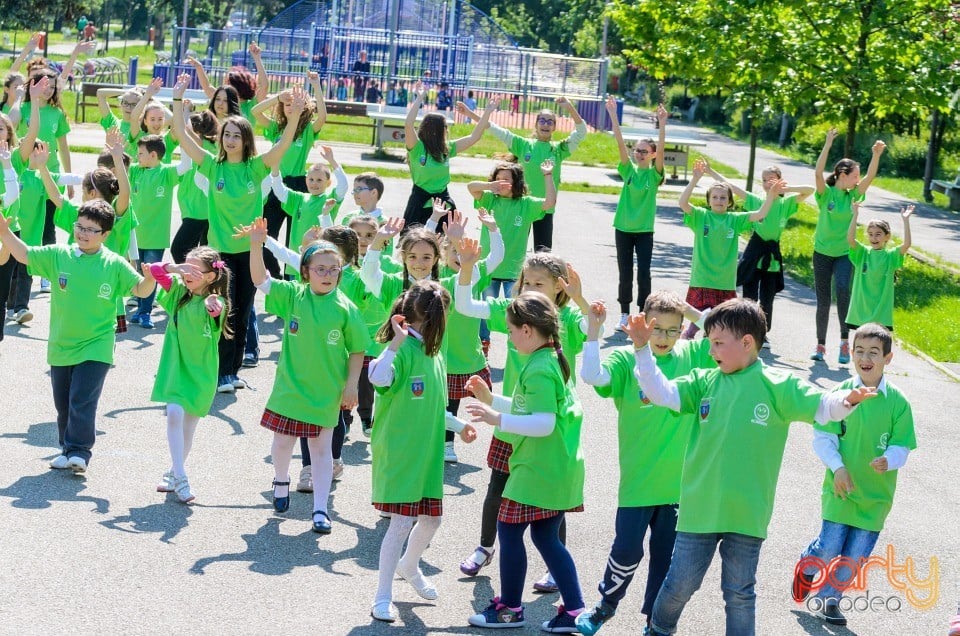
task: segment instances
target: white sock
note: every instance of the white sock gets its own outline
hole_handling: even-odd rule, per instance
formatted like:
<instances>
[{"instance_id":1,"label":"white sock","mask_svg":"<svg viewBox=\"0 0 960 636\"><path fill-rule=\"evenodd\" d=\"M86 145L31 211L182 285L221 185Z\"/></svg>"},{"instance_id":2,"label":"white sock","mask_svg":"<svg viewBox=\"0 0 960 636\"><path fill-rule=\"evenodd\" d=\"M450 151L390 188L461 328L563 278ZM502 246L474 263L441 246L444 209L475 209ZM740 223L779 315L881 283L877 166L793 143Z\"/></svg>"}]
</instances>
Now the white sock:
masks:
<instances>
[{"instance_id":1,"label":"white sock","mask_svg":"<svg viewBox=\"0 0 960 636\"><path fill-rule=\"evenodd\" d=\"M289 466L292 456L294 446L298 438L277 433L274 433L274 437L271 450L271 457L275 471L275 481L282 482L289 482ZM281 497L289 496L289 486L277 486L275 489L276 496Z\"/></svg>"},{"instance_id":2,"label":"white sock","mask_svg":"<svg viewBox=\"0 0 960 636\"><path fill-rule=\"evenodd\" d=\"M441 517L436 517L424 515L419 515L416 523L411 532L407 543L407 547L400 560L399 565L403 571L412 573L419 570L419 561L439 527L441 522Z\"/></svg>"},{"instance_id":3,"label":"white sock","mask_svg":"<svg viewBox=\"0 0 960 636\"><path fill-rule=\"evenodd\" d=\"M176 478L181 478L185 477L185 472L184 463L185 459L184 446L184 411L180 405L171 403L166 405L167 431L167 438L172 464L171 470Z\"/></svg>"},{"instance_id":4,"label":"white sock","mask_svg":"<svg viewBox=\"0 0 960 636\"><path fill-rule=\"evenodd\" d=\"M333 428L322 428L321 436L314 438L307 438L311 461L311 472L313 487L314 510L328 511L329 496L332 480L333 467L332 448Z\"/></svg>"},{"instance_id":5,"label":"white sock","mask_svg":"<svg viewBox=\"0 0 960 636\"><path fill-rule=\"evenodd\" d=\"M379 560L379 581L374 603L388 602L392 601L392 586L404 542L416 522L416 518L393 514L388 528L381 545Z\"/></svg>"}]
</instances>

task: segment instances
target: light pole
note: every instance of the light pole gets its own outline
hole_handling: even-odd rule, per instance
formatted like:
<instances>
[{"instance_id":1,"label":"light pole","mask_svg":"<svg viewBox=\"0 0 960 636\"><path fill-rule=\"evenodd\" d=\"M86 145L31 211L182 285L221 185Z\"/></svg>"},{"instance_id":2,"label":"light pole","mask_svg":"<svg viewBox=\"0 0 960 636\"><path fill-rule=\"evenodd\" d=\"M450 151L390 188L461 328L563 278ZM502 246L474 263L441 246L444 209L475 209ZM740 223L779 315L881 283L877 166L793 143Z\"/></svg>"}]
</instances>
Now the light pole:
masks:
<instances>
[{"instance_id":1,"label":"light pole","mask_svg":"<svg viewBox=\"0 0 960 636\"><path fill-rule=\"evenodd\" d=\"M189 9L189 0L183 0L183 8L181 24L181 30L180 49L179 62L182 63L186 56L186 52L189 42L189 38L187 30L187 26Z\"/></svg>"}]
</instances>

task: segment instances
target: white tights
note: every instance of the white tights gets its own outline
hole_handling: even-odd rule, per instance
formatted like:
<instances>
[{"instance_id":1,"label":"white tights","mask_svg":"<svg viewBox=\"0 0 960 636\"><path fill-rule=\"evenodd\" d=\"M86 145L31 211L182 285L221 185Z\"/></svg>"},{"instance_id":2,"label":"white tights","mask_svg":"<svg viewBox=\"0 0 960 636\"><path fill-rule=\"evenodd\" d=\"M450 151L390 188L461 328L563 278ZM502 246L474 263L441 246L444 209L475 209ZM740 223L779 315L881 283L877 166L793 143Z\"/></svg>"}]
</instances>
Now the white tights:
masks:
<instances>
[{"instance_id":1,"label":"white tights","mask_svg":"<svg viewBox=\"0 0 960 636\"><path fill-rule=\"evenodd\" d=\"M409 571L418 568L420 559L441 524L441 517L421 515L415 518L393 514L388 528L381 545L379 560L379 584L374 603L387 602L392 601L392 585L398 566L402 566L404 570ZM409 535L407 546L401 558L401 550Z\"/></svg>"},{"instance_id":2,"label":"white tights","mask_svg":"<svg viewBox=\"0 0 960 636\"><path fill-rule=\"evenodd\" d=\"M330 427L320 427L321 434L317 437L307 438L311 461L311 470L313 485L314 510L327 512L329 496L332 480L333 463L332 456L332 443L334 428ZM290 436L274 433L271 455L275 471L275 481L289 481L289 469L294 447L299 438ZM277 487L277 495L281 497L287 496L289 487Z\"/></svg>"},{"instance_id":3,"label":"white tights","mask_svg":"<svg viewBox=\"0 0 960 636\"><path fill-rule=\"evenodd\" d=\"M167 431L167 437L172 463L171 471L176 477L181 478L185 477L185 461L191 450L196 428L200 418L186 413L180 405L171 403L166 405Z\"/></svg>"}]
</instances>

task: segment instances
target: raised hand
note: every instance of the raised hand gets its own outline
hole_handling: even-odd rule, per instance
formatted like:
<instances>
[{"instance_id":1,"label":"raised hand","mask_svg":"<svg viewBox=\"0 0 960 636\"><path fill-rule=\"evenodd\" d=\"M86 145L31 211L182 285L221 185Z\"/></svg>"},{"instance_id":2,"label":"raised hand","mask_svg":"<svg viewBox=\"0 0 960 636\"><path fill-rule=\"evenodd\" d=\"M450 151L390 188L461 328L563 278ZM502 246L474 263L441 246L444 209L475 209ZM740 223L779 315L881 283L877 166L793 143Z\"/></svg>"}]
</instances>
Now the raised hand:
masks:
<instances>
[{"instance_id":1,"label":"raised hand","mask_svg":"<svg viewBox=\"0 0 960 636\"><path fill-rule=\"evenodd\" d=\"M482 422L494 426L500 425L500 414L485 404L477 402L472 402L465 405L465 409L471 417L473 422Z\"/></svg>"},{"instance_id":2,"label":"raised hand","mask_svg":"<svg viewBox=\"0 0 960 636\"><path fill-rule=\"evenodd\" d=\"M583 298L582 291L582 279L570 263L566 265L567 276L559 278L558 282L563 289L574 303Z\"/></svg>"},{"instance_id":3,"label":"raised hand","mask_svg":"<svg viewBox=\"0 0 960 636\"><path fill-rule=\"evenodd\" d=\"M635 348L639 349L647 345L652 334L657 318L653 318L648 322L644 313L629 316L623 330L633 342Z\"/></svg>"},{"instance_id":4,"label":"raised hand","mask_svg":"<svg viewBox=\"0 0 960 636\"><path fill-rule=\"evenodd\" d=\"M317 225L314 225L307 229L303 235L301 245L306 245L321 240L323 231L321 227Z\"/></svg>"},{"instance_id":5,"label":"raised hand","mask_svg":"<svg viewBox=\"0 0 960 636\"><path fill-rule=\"evenodd\" d=\"M697 179L701 178L709 169L709 165L703 158L699 158L694 162L693 169L693 177Z\"/></svg>"},{"instance_id":6,"label":"raised hand","mask_svg":"<svg viewBox=\"0 0 960 636\"><path fill-rule=\"evenodd\" d=\"M390 318L391 325L394 335L392 342L399 346L409 335L408 325L405 320L405 316L401 314L396 314Z\"/></svg>"},{"instance_id":7,"label":"raised hand","mask_svg":"<svg viewBox=\"0 0 960 636\"><path fill-rule=\"evenodd\" d=\"M30 157L30 168L35 169L39 168L42 166L46 166L49 159L49 147L45 142L37 141L34 149Z\"/></svg>"},{"instance_id":8,"label":"raised hand","mask_svg":"<svg viewBox=\"0 0 960 636\"><path fill-rule=\"evenodd\" d=\"M827 144L832 144L835 140L838 134L836 127L831 127L827 132L826 136L826 140L825 140Z\"/></svg>"},{"instance_id":9,"label":"raised hand","mask_svg":"<svg viewBox=\"0 0 960 636\"><path fill-rule=\"evenodd\" d=\"M337 164L334 154L333 148L328 145L323 145L320 147L321 151L321 155L326 162L330 165L333 166Z\"/></svg>"},{"instance_id":10,"label":"raised hand","mask_svg":"<svg viewBox=\"0 0 960 636\"><path fill-rule=\"evenodd\" d=\"M911 204L901 208L900 215L905 220L909 218L915 211L915 205Z\"/></svg>"},{"instance_id":11,"label":"raised hand","mask_svg":"<svg viewBox=\"0 0 960 636\"><path fill-rule=\"evenodd\" d=\"M444 222L443 227L444 232L454 241L459 241L465 235L465 228L469 219L456 209L449 212L448 221Z\"/></svg>"},{"instance_id":12,"label":"raised hand","mask_svg":"<svg viewBox=\"0 0 960 636\"><path fill-rule=\"evenodd\" d=\"M252 57L256 60L260 58L262 53L262 50L256 42L251 42L248 47L248 51Z\"/></svg>"},{"instance_id":13,"label":"raised hand","mask_svg":"<svg viewBox=\"0 0 960 636\"><path fill-rule=\"evenodd\" d=\"M196 58L192 56L187 56L186 62L192 66L196 69L202 69L202 64Z\"/></svg>"},{"instance_id":14,"label":"raised hand","mask_svg":"<svg viewBox=\"0 0 960 636\"><path fill-rule=\"evenodd\" d=\"M291 102L290 100L292 118L299 118L299 116L305 109L308 102L308 97L303 87L295 84L291 90Z\"/></svg>"},{"instance_id":15,"label":"raised hand","mask_svg":"<svg viewBox=\"0 0 960 636\"><path fill-rule=\"evenodd\" d=\"M665 108L662 103L658 105L656 113L656 117L660 127L661 128L666 125L669 118L669 112Z\"/></svg>"},{"instance_id":16,"label":"raised hand","mask_svg":"<svg viewBox=\"0 0 960 636\"><path fill-rule=\"evenodd\" d=\"M11 156L11 152L8 144L6 140L0 140L0 162L6 164L10 162Z\"/></svg>"},{"instance_id":17,"label":"raised hand","mask_svg":"<svg viewBox=\"0 0 960 636\"><path fill-rule=\"evenodd\" d=\"M471 238L465 237L460 240L458 251L460 258L461 271L471 272L474 265L480 260L481 248L478 240Z\"/></svg>"},{"instance_id":18,"label":"raised hand","mask_svg":"<svg viewBox=\"0 0 960 636\"><path fill-rule=\"evenodd\" d=\"M97 40L90 40L77 43L75 49L78 55L85 55L95 50L97 44Z\"/></svg>"},{"instance_id":19,"label":"raised hand","mask_svg":"<svg viewBox=\"0 0 960 636\"><path fill-rule=\"evenodd\" d=\"M768 196L780 196L787 190L788 184L785 180L779 179L772 183L769 192Z\"/></svg>"},{"instance_id":20,"label":"raised hand","mask_svg":"<svg viewBox=\"0 0 960 636\"><path fill-rule=\"evenodd\" d=\"M499 230L495 217L482 207L477 209L479 222L490 232L495 232Z\"/></svg>"},{"instance_id":21,"label":"raised hand","mask_svg":"<svg viewBox=\"0 0 960 636\"><path fill-rule=\"evenodd\" d=\"M38 81L30 85L29 89L29 93L32 101L38 101L49 88L50 84L50 80L48 76L44 76Z\"/></svg>"},{"instance_id":22,"label":"raised hand","mask_svg":"<svg viewBox=\"0 0 960 636\"><path fill-rule=\"evenodd\" d=\"M447 215L449 211L447 206L447 202L438 197L433 199L432 213L431 217L434 222L439 222L440 219Z\"/></svg>"},{"instance_id":23,"label":"raised hand","mask_svg":"<svg viewBox=\"0 0 960 636\"><path fill-rule=\"evenodd\" d=\"M607 314L605 304L601 301L596 301L590 304L590 311L588 315L588 339L593 340L599 337L600 331L605 322Z\"/></svg>"},{"instance_id":24,"label":"raised hand","mask_svg":"<svg viewBox=\"0 0 960 636\"><path fill-rule=\"evenodd\" d=\"M322 209L322 214L326 215L330 214L337 203L334 198L330 198L326 200Z\"/></svg>"},{"instance_id":25,"label":"raised hand","mask_svg":"<svg viewBox=\"0 0 960 636\"><path fill-rule=\"evenodd\" d=\"M192 80L192 77L188 74L185 73L178 76L175 84L172 89L172 97L175 99L182 99L186 89Z\"/></svg>"},{"instance_id":26,"label":"raised hand","mask_svg":"<svg viewBox=\"0 0 960 636\"><path fill-rule=\"evenodd\" d=\"M554 169L554 161L550 159L546 159L541 163L540 168L542 173L546 176L551 175Z\"/></svg>"},{"instance_id":27,"label":"raised hand","mask_svg":"<svg viewBox=\"0 0 960 636\"><path fill-rule=\"evenodd\" d=\"M464 102L460 101L457 101L454 106L455 112L465 117L468 116L467 108Z\"/></svg>"},{"instance_id":28,"label":"raised hand","mask_svg":"<svg viewBox=\"0 0 960 636\"><path fill-rule=\"evenodd\" d=\"M874 156L878 156L882 155L886 148L886 144L881 140L877 140L873 145L871 150Z\"/></svg>"},{"instance_id":29,"label":"raised hand","mask_svg":"<svg viewBox=\"0 0 960 636\"><path fill-rule=\"evenodd\" d=\"M124 151L124 144L123 137L118 127L113 127L106 131L105 140L105 148L112 154L122 154Z\"/></svg>"},{"instance_id":30,"label":"raised hand","mask_svg":"<svg viewBox=\"0 0 960 636\"><path fill-rule=\"evenodd\" d=\"M233 231L232 238L239 239L250 236L253 226L251 225L237 225L233 227Z\"/></svg>"},{"instance_id":31,"label":"raised hand","mask_svg":"<svg viewBox=\"0 0 960 636\"><path fill-rule=\"evenodd\" d=\"M161 78L155 76L147 86L145 90L145 94L150 98L154 97L159 91L163 86L163 82Z\"/></svg>"},{"instance_id":32,"label":"raised hand","mask_svg":"<svg viewBox=\"0 0 960 636\"><path fill-rule=\"evenodd\" d=\"M476 399L486 404L492 404L493 399L493 395L483 378L477 375L474 375L469 377L464 386L466 390L473 394Z\"/></svg>"},{"instance_id":33,"label":"raised hand","mask_svg":"<svg viewBox=\"0 0 960 636\"><path fill-rule=\"evenodd\" d=\"M617 113L617 103L616 99L613 95L609 95L605 103L606 109L611 118L615 118Z\"/></svg>"},{"instance_id":34,"label":"raised hand","mask_svg":"<svg viewBox=\"0 0 960 636\"><path fill-rule=\"evenodd\" d=\"M380 226L376 236L370 247L375 251L381 251L402 229L404 225L404 219L401 217L389 217L384 224Z\"/></svg>"},{"instance_id":35,"label":"raised hand","mask_svg":"<svg viewBox=\"0 0 960 636\"><path fill-rule=\"evenodd\" d=\"M847 396L846 401L853 406L869 399L875 398L877 395L876 387L861 387L853 389Z\"/></svg>"},{"instance_id":36,"label":"raised hand","mask_svg":"<svg viewBox=\"0 0 960 636\"><path fill-rule=\"evenodd\" d=\"M266 242L267 234L267 222L265 218L261 216L254 219L248 233L250 237L251 245L262 245Z\"/></svg>"}]
</instances>

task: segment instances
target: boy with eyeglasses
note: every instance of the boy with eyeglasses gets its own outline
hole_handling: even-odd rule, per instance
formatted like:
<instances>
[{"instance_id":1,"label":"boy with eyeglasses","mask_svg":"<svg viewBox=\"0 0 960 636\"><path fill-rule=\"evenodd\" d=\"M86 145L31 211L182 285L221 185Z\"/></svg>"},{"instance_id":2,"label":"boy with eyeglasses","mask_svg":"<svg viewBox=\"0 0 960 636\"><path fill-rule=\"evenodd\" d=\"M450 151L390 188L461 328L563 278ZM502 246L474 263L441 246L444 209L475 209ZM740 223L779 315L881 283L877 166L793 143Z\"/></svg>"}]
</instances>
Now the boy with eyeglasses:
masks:
<instances>
[{"instance_id":1,"label":"boy with eyeglasses","mask_svg":"<svg viewBox=\"0 0 960 636\"><path fill-rule=\"evenodd\" d=\"M649 527L650 531L647 580L642 611L649 621L654 601L669 567L675 539L683 459L696 416L679 414L667 408L654 405L640 388L634 375L635 349L632 344L614 349L601 365L598 335L606 317L606 309L599 304L591 307L587 340L584 348L581 378L601 396L613 398L618 412L620 479L614 539L603 578L598 587L602 598L593 609L585 611L578 617L577 626L581 634L594 634L611 618L624 597L644 555L643 541ZM657 365L668 379L680 377L697 368L714 368L716 364L709 354L710 340L679 340L685 314L698 321L703 315L689 307L675 292L656 290L647 296L643 309L646 316L657 318L650 343Z\"/></svg>"},{"instance_id":2,"label":"boy with eyeglasses","mask_svg":"<svg viewBox=\"0 0 960 636\"><path fill-rule=\"evenodd\" d=\"M107 372L112 365L115 342L115 318L117 301L127 294L142 298L151 296L157 283L149 273L149 265L143 265L144 277L140 276L124 258L102 247L114 225L115 217L111 204L99 199L86 202L79 208L77 220L73 227L75 244L29 247L12 233L7 219L0 220L0 239L16 260L27 265L30 274L44 277L55 282L52 290L47 360L51 367L51 378L59 432L60 454L50 462L51 469L72 469L75 473L84 472L90 460L95 439L95 422L96 410Z\"/></svg>"}]
</instances>

